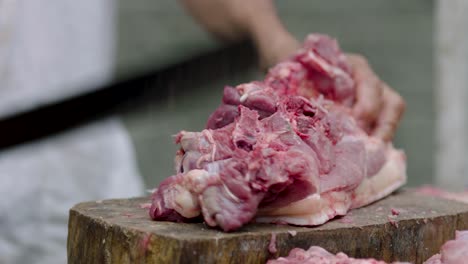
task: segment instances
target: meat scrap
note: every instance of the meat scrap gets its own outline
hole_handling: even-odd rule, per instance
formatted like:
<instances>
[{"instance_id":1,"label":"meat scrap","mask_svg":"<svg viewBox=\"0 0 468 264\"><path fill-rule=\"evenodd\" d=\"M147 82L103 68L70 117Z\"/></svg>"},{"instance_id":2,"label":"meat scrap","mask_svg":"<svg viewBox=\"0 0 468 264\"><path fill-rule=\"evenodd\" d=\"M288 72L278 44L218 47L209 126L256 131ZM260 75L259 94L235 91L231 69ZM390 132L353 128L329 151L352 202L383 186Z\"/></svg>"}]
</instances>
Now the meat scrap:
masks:
<instances>
[{"instance_id":1,"label":"meat scrap","mask_svg":"<svg viewBox=\"0 0 468 264\"><path fill-rule=\"evenodd\" d=\"M300 248L296 248L292 249L287 257L281 257L274 260L269 260L266 264L336 264L340 263L353 264L387 264L386 262L373 259L357 259L349 257L343 253L339 253L335 255L332 254L320 247L312 246L307 251ZM463 264L467 263L468 255L468 231L456 231L456 235L455 240L447 241L441 248L440 253L433 256L424 262L424 264ZM392 262L395 264L404 264L409 262Z\"/></svg>"},{"instance_id":2,"label":"meat scrap","mask_svg":"<svg viewBox=\"0 0 468 264\"><path fill-rule=\"evenodd\" d=\"M296 248L291 250L288 257L281 257L274 260L269 260L266 264L337 264L341 263L346 264L387 264L386 262L373 259L357 259L349 257L345 254L341 252L335 255L331 253L320 247L312 246L308 250L304 250L300 248ZM400 262L394 262L394 264L404 264L406 263Z\"/></svg>"},{"instance_id":3,"label":"meat scrap","mask_svg":"<svg viewBox=\"0 0 468 264\"><path fill-rule=\"evenodd\" d=\"M264 80L242 84L235 87L225 86L221 105L208 119L207 128L200 132L182 131L174 138L181 148L175 156L176 174L164 180L152 195L152 205L149 213L153 220L182 222L205 221L208 226L217 226L226 231L233 231L252 221L268 223L284 223L305 226L321 225L336 216L344 215L351 209L361 207L388 195L406 182L406 159L403 152L376 138L371 137L359 127L352 115L350 107L354 101L355 90L350 67L335 41L326 35L312 34L307 37L302 47L287 61L280 63L271 69Z\"/></svg>"},{"instance_id":4,"label":"meat scrap","mask_svg":"<svg viewBox=\"0 0 468 264\"><path fill-rule=\"evenodd\" d=\"M391 208L391 211L392 215L397 216L400 214L400 210L393 208Z\"/></svg>"},{"instance_id":5,"label":"meat scrap","mask_svg":"<svg viewBox=\"0 0 468 264\"><path fill-rule=\"evenodd\" d=\"M445 243L441 248L440 253L435 255L423 263L426 264L462 264L467 263L468 259L468 231L456 231L455 240L451 240Z\"/></svg>"}]
</instances>

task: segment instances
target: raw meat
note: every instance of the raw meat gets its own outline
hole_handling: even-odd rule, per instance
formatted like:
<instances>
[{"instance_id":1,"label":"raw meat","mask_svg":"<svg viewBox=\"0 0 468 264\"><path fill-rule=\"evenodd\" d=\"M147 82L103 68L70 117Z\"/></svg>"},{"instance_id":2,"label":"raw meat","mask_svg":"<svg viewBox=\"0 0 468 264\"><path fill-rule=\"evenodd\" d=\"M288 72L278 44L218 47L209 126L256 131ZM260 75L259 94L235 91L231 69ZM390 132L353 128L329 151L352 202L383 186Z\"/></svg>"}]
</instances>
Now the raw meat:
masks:
<instances>
[{"instance_id":1,"label":"raw meat","mask_svg":"<svg viewBox=\"0 0 468 264\"><path fill-rule=\"evenodd\" d=\"M442 247L440 253L435 255L423 263L426 264L462 264L467 263L468 257L468 231L456 231L456 235L455 240L447 241Z\"/></svg>"},{"instance_id":2,"label":"raw meat","mask_svg":"<svg viewBox=\"0 0 468 264\"><path fill-rule=\"evenodd\" d=\"M280 96L297 95L309 98L317 98L322 94L328 99L351 106L355 97L354 82L351 76L351 69L346 60L345 56L340 50L336 41L325 35L317 34L311 34L306 39L302 48L288 61L280 63L269 70L264 82L253 82L240 85L235 88L230 86L225 87L221 106L210 116L206 128L213 129L222 127L233 122L239 114L237 106L241 104L245 106L258 111L261 117L269 116L276 111L276 105ZM273 88L264 90L265 86Z\"/></svg>"},{"instance_id":3,"label":"raw meat","mask_svg":"<svg viewBox=\"0 0 468 264\"><path fill-rule=\"evenodd\" d=\"M288 61L273 67L263 82L253 82L233 87L225 87L222 104L209 118L206 129L200 132L180 132L176 137L176 141L181 147L175 158L177 174L166 179L153 194L150 215L153 219L182 222L204 220L209 226L218 226L227 231L234 230L251 221L274 223L284 223L309 226L322 224L338 215L345 215L349 209L363 206L384 197L406 182L406 161L404 153L378 139L370 137L359 127L350 113L350 106L354 100L354 84L345 57L339 50L335 41L323 35L310 35L306 40L302 49Z\"/></svg>"},{"instance_id":4,"label":"raw meat","mask_svg":"<svg viewBox=\"0 0 468 264\"><path fill-rule=\"evenodd\" d=\"M397 216L400 214L400 210L399 210L395 208L391 208L391 211L392 215Z\"/></svg>"},{"instance_id":5,"label":"raw meat","mask_svg":"<svg viewBox=\"0 0 468 264\"><path fill-rule=\"evenodd\" d=\"M373 259L356 259L348 257L347 255L341 252L335 255L332 254L320 247L312 246L307 251L302 249L298 248L291 250L288 257L281 257L277 259L268 261L267 264L386 264L386 262L380 261ZM394 262L394 264L403 264L405 263L399 262Z\"/></svg>"},{"instance_id":6,"label":"raw meat","mask_svg":"<svg viewBox=\"0 0 468 264\"><path fill-rule=\"evenodd\" d=\"M277 259L268 261L267 264L386 264L386 262L380 261L373 259L356 259L348 257L345 253L339 253L335 255L332 254L320 247L312 246L307 251L300 248L295 248L291 250L288 257L281 257ZM468 231L456 231L456 236L455 240L447 241L441 248L440 254L436 254L423 263L426 264L465 264L468 257ZM403 264L408 262L394 262L394 264Z\"/></svg>"}]
</instances>

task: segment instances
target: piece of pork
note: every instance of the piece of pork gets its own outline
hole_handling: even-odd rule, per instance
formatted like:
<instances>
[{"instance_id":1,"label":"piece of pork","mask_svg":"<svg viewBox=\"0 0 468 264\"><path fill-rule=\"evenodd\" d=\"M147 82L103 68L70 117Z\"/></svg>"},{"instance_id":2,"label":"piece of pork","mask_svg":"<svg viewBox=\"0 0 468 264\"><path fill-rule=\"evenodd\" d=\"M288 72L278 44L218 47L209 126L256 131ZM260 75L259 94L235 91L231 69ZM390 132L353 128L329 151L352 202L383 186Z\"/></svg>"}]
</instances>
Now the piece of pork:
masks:
<instances>
[{"instance_id":1,"label":"piece of pork","mask_svg":"<svg viewBox=\"0 0 468 264\"><path fill-rule=\"evenodd\" d=\"M456 231L456 235L455 240L451 240L445 243L441 248L440 253L435 255L423 263L426 264L463 264L467 263L468 259L468 231Z\"/></svg>"},{"instance_id":2,"label":"piece of pork","mask_svg":"<svg viewBox=\"0 0 468 264\"><path fill-rule=\"evenodd\" d=\"M320 247L312 246L307 250L296 248L292 249L287 257L281 257L274 260L269 260L266 264L386 264L386 262L380 261L373 259L357 259L348 257L345 253L332 254ZM433 256L424 262L424 264L463 264L467 263L468 255L468 231L456 231L456 238L447 242L441 247L440 253ZM404 264L408 262L392 262L395 264Z\"/></svg>"},{"instance_id":3,"label":"piece of pork","mask_svg":"<svg viewBox=\"0 0 468 264\"><path fill-rule=\"evenodd\" d=\"M288 257L281 257L277 259L268 261L267 264L387 264L386 262L373 259L357 259L349 257L345 254L341 252L335 255L331 253L320 247L312 246L308 250L304 250L300 248L296 248L291 250ZM406 263L400 262L394 262L394 264L404 264Z\"/></svg>"},{"instance_id":4,"label":"piece of pork","mask_svg":"<svg viewBox=\"0 0 468 264\"><path fill-rule=\"evenodd\" d=\"M322 35L311 35L306 40L303 47L288 61L273 67L263 82L253 82L231 87L225 86L222 105L209 117L206 129L201 132L180 132L175 141L182 146L176 156L176 168L177 174L165 180L154 193L150 216L156 220L181 221L199 221L202 216L208 225L221 227L225 231L234 230L251 221L303 225L319 225L338 215L345 215L348 210L368 204L384 197L406 182L406 162L404 153L378 139L370 137L357 126L349 107L354 99L354 84L344 56L333 39Z\"/></svg>"},{"instance_id":5,"label":"piece of pork","mask_svg":"<svg viewBox=\"0 0 468 264\"><path fill-rule=\"evenodd\" d=\"M239 114L235 106L242 105L258 111L261 117L267 116L275 112L276 103L281 96L290 95L299 95L308 98L317 98L321 95L328 99L349 107L354 101L355 93L353 80L351 76L351 69L346 60L345 56L340 50L336 40L321 34L310 34L305 40L302 48L286 61L282 62L271 68L263 82L254 82L240 85L236 87L225 86L223 96L222 103L209 117L206 128L211 129L219 128L231 123ZM268 87L273 89L264 89Z\"/></svg>"},{"instance_id":6,"label":"piece of pork","mask_svg":"<svg viewBox=\"0 0 468 264\"><path fill-rule=\"evenodd\" d=\"M310 193L315 192L318 185L318 165L313 150L305 144L293 130L286 112L279 112L259 121L257 112L241 106L240 111L241 115L232 128L232 139L225 141L217 141L213 135L217 134L218 130L205 130L197 135L184 132L180 135L180 142L189 142L190 149L183 148L184 156L181 163L180 173L165 180L153 195L153 205L151 209L151 215L154 219L163 220L176 219L181 221L185 218L195 217L202 213L206 222L210 225L222 227L226 231L235 229L252 220L256 213L260 202L269 203L277 201L279 195L283 195L282 203L286 204L292 201L302 199ZM220 148L226 153L230 151L230 155L221 161L216 159L223 156L217 153ZM295 189L299 191L285 195ZM190 142L195 138L198 144ZM187 158L194 159L186 163ZM214 137L211 141L206 138Z\"/></svg>"},{"instance_id":7,"label":"piece of pork","mask_svg":"<svg viewBox=\"0 0 468 264\"><path fill-rule=\"evenodd\" d=\"M240 114L232 124L216 130L205 130L201 132L181 132L176 138L182 148L177 159L179 174L166 179L153 195L153 205L150 212L153 219L186 221L190 218L201 215L210 226L218 226L227 231L236 229L254 219L258 222L268 222L287 223L299 225L316 225L321 224L338 215L345 215L349 209L362 206L385 196L403 184L405 180L404 154L377 140L368 137L356 124L345 108L337 107L330 101L311 101L299 96L288 96L277 105L277 112L261 120L258 112L239 105ZM367 156L382 152L381 159L368 159ZM368 168L374 168L375 174L368 174Z\"/></svg>"},{"instance_id":8,"label":"piece of pork","mask_svg":"<svg viewBox=\"0 0 468 264\"><path fill-rule=\"evenodd\" d=\"M347 106L351 106L355 98L354 82L351 76L351 68L348 64L345 56L341 51L336 40L322 34L310 34L305 40L303 46L286 62L280 63L271 69L265 79L266 84L276 89L282 94L289 94L300 95L309 98L315 98L322 94L328 99L341 103Z\"/></svg>"}]
</instances>

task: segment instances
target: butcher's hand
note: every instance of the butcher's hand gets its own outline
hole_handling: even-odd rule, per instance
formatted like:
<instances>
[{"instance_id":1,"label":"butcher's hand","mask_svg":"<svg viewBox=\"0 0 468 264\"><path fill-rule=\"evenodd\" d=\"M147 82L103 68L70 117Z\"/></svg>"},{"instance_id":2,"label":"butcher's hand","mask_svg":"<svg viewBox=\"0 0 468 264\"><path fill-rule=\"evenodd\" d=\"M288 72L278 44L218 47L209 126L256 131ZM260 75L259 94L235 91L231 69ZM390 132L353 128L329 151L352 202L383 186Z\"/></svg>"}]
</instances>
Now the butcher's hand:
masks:
<instances>
[{"instance_id":1,"label":"butcher's hand","mask_svg":"<svg viewBox=\"0 0 468 264\"><path fill-rule=\"evenodd\" d=\"M260 65L263 70L265 70L293 54L296 49L300 47L300 43L288 32L278 17L272 0L180 0L184 5L189 13L206 29L220 38L227 41L238 41L246 39L253 40L259 53Z\"/></svg>"},{"instance_id":2,"label":"butcher's hand","mask_svg":"<svg viewBox=\"0 0 468 264\"><path fill-rule=\"evenodd\" d=\"M180 0L192 16L206 29L220 38L229 41L238 41L244 39L253 39L260 56L261 68L266 69L285 59L300 47L300 43L286 30L278 17L272 0ZM357 99L352 112L363 128L369 133L386 141L390 141L394 135L405 108L405 103L401 96L386 84L380 80L363 57L359 55L349 54L348 58L353 70L353 74L357 87Z\"/></svg>"},{"instance_id":3,"label":"butcher's hand","mask_svg":"<svg viewBox=\"0 0 468 264\"><path fill-rule=\"evenodd\" d=\"M353 73L353 77L356 83L356 101L353 107L353 114L364 129L372 135L387 141L391 141L395 133L399 123L405 110L405 102L401 96L378 77L373 71L365 58L360 55L354 54L347 54L348 60L352 67Z\"/></svg>"}]
</instances>

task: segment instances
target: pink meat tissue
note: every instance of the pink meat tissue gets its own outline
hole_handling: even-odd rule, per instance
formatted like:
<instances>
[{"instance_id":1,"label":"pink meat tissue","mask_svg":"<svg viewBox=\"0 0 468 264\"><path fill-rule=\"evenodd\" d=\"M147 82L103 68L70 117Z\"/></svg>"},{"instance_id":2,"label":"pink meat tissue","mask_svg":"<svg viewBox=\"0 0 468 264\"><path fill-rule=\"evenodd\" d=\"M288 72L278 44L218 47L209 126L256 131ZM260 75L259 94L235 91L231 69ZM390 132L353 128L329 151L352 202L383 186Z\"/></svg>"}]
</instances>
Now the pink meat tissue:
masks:
<instances>
[{"instance_id":1,"label":"pink meat tissue","mask_svg":"<svg viewBox=\"0 0 468 264\"><path fill-rule=\"evenodd\" d=\"M281 257L274 260L269 260L266 264L386 264L386 262L373 259L357 259L349 257L343 253L333 254L320 247L313 246L306 250L298 248L292 249L287 257ZM464 264L468 263L468 231L457 231L456 234L455 239L447 242L441 247L440 253L433 256L424 262L423 264ZM410 264L406 262L393 262L393 264Z\"/></svg>"},{"instance_id":2,"label":"pink meat tissue","mask_svg":"<svg viewBox=\"0 0 468 264\"><path fill-rule=\"evenodd\" d=\"M370 136L358 126L351 114L351 107L355 100L355 85L351 67L335 40L325 35L311 34L305 40L302 47L289 59L271 68L263 81L258 81L225 87L221 104L208 118L206 129L200 132L180 131L176 137L176 143L181 146L175 157L176 173L162 182L152 195L151 218L160 221L190 222L205 221L209 226L218 227L226 231L233 231L250 222L279 223L306 226L320 225L337 216L344 215L351 209L361 207L387 196L406 182L406 158L403 152L394 148L391 144Z\"/></svg>"}]
</instances>

